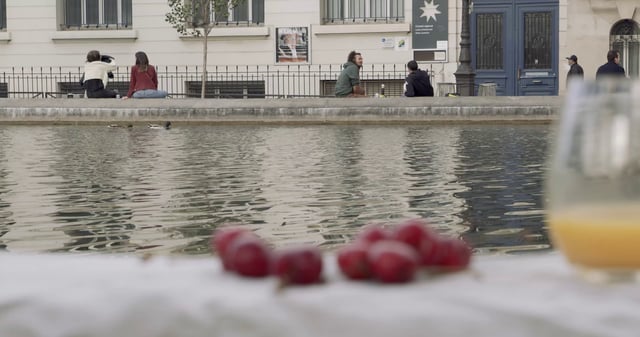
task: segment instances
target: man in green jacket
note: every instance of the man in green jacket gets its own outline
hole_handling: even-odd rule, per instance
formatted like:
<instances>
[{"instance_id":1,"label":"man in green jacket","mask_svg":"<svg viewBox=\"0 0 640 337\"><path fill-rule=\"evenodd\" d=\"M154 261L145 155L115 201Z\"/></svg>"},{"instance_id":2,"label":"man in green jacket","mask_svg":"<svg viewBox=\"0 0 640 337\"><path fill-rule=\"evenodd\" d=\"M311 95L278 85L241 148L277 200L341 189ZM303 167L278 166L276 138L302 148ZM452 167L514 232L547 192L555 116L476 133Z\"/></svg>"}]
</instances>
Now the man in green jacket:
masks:
<instances>
[{"instance_id":1,"label":"man in green jacket","mask_svg":"<svg viewBox=\"0 0 640 337\"><path fill-rule=\"evenodd\" d=\"M348 62L343 65L343 69L336 82L335 93L337 97L364 97L366 96L364 88L360 86L360 78L359 73L361 66L362 68L363 60L361 54L355 51L351 51L348 56Z\"/></svg>"}]
</instances>

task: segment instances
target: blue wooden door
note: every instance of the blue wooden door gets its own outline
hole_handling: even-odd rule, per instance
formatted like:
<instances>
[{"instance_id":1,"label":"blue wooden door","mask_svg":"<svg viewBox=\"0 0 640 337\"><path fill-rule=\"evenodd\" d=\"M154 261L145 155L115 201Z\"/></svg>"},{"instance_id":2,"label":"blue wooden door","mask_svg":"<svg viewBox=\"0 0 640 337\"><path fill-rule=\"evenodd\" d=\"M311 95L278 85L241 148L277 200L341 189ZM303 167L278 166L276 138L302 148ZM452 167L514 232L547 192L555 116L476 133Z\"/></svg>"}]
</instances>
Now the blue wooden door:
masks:
<instances>
[{"instance_id":1,"label":"blue wooden door","mask_svg":"<svg viewBox=\"0 0 640 337\"><path fill-rule=\"evenodd\" d=\"M558 62L557 41L558 31L557 6L534 4L516 4L516 14L518 29L517 46L516 50L517 54L517 80L516 95L557 95L558 89Z\"/></svg>"},{"instance_id":2,"label":"blue wooden door","mask_svg":"<svg viewBox=\"0 0 640 337\"><path fill-rule=\"evenodd\" d=\"M476 87L483 83L496 83L498 95L516 96L521 95L558 95L558 3L547 0L475 0L471 17L472 61L476 74Z\"/></svg>"}]
</instances>

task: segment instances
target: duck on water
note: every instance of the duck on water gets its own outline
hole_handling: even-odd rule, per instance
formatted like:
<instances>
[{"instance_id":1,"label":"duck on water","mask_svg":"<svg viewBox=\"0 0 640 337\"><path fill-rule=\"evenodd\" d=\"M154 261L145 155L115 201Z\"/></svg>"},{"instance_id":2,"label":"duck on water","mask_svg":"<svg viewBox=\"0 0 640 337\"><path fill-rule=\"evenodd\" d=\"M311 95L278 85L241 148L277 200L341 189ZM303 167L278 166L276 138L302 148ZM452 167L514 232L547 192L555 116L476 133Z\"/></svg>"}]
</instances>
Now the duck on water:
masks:
<instances>
[{"instance_id":1,"label":"duck on water","mask_svg":"<svg viewBox=\"0 0 640 337\"><path fill-rule=\"evenodd\" d=\"M164 125L150 123L146 126L150 129L166 130L171 129L171 123L172 122L168 121L163 124ZM109 128L122 128L126 127L124 125L116 124L110 124L106 126ZM126 128L133 128L133 124L128 124L127 123Z\"/></svg>"},{"instance_id":2,"label":"duck on water","mask_svg":"<svg viewBox=\"0 0 640 337\"><path fill-rule=\"evenodd\" d=\"M163 124L165 125L154 124L150 123L148 124L148 128L153 129L164 129L166 130L171 129L171 123L172 122L168 121Z\"/></svg>"}]
</instances>

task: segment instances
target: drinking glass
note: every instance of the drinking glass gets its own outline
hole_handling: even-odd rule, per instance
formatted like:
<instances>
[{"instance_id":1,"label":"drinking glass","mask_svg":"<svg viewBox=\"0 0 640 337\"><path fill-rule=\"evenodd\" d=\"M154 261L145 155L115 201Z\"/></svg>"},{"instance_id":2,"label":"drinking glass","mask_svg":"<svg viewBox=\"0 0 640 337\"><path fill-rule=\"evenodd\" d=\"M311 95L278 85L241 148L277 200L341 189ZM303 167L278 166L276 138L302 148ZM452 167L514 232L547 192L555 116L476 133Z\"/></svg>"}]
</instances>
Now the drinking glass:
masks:
<instances>
[{"instance_id":1,"label":"drinking glass","mask_svg":"<svg viewBox=\"0 0 640 337\"><path fill-rule=\"evenodd\" d=\"M555 141L545 185L547 216L552 242L587 279L597 281L637 280L640 269L640 83L626 79L609 79L596 82L571 82L555 134Z\"/></svg>"}]
</instances>

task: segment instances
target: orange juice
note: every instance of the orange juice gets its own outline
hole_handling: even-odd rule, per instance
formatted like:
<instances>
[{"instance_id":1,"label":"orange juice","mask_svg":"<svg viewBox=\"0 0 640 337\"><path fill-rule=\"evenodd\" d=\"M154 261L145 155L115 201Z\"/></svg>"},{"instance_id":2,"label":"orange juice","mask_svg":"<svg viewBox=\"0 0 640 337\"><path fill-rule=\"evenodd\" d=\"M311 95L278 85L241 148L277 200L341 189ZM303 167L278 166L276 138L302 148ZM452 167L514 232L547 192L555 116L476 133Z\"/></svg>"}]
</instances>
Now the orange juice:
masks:
<instances>
[{"instance_id":1,"label":"orange juice","mask_svg":"<svg viewBox=\"0 0 640 337\"><path fill-rule=\"evenodd\" d=\"M585 205L549 212L549 221L552 241L568 258L573 263L586 267L609 269L640 269L640 204L630 202L621 204L601 205Z\"/></svg>"}]
</instances>

